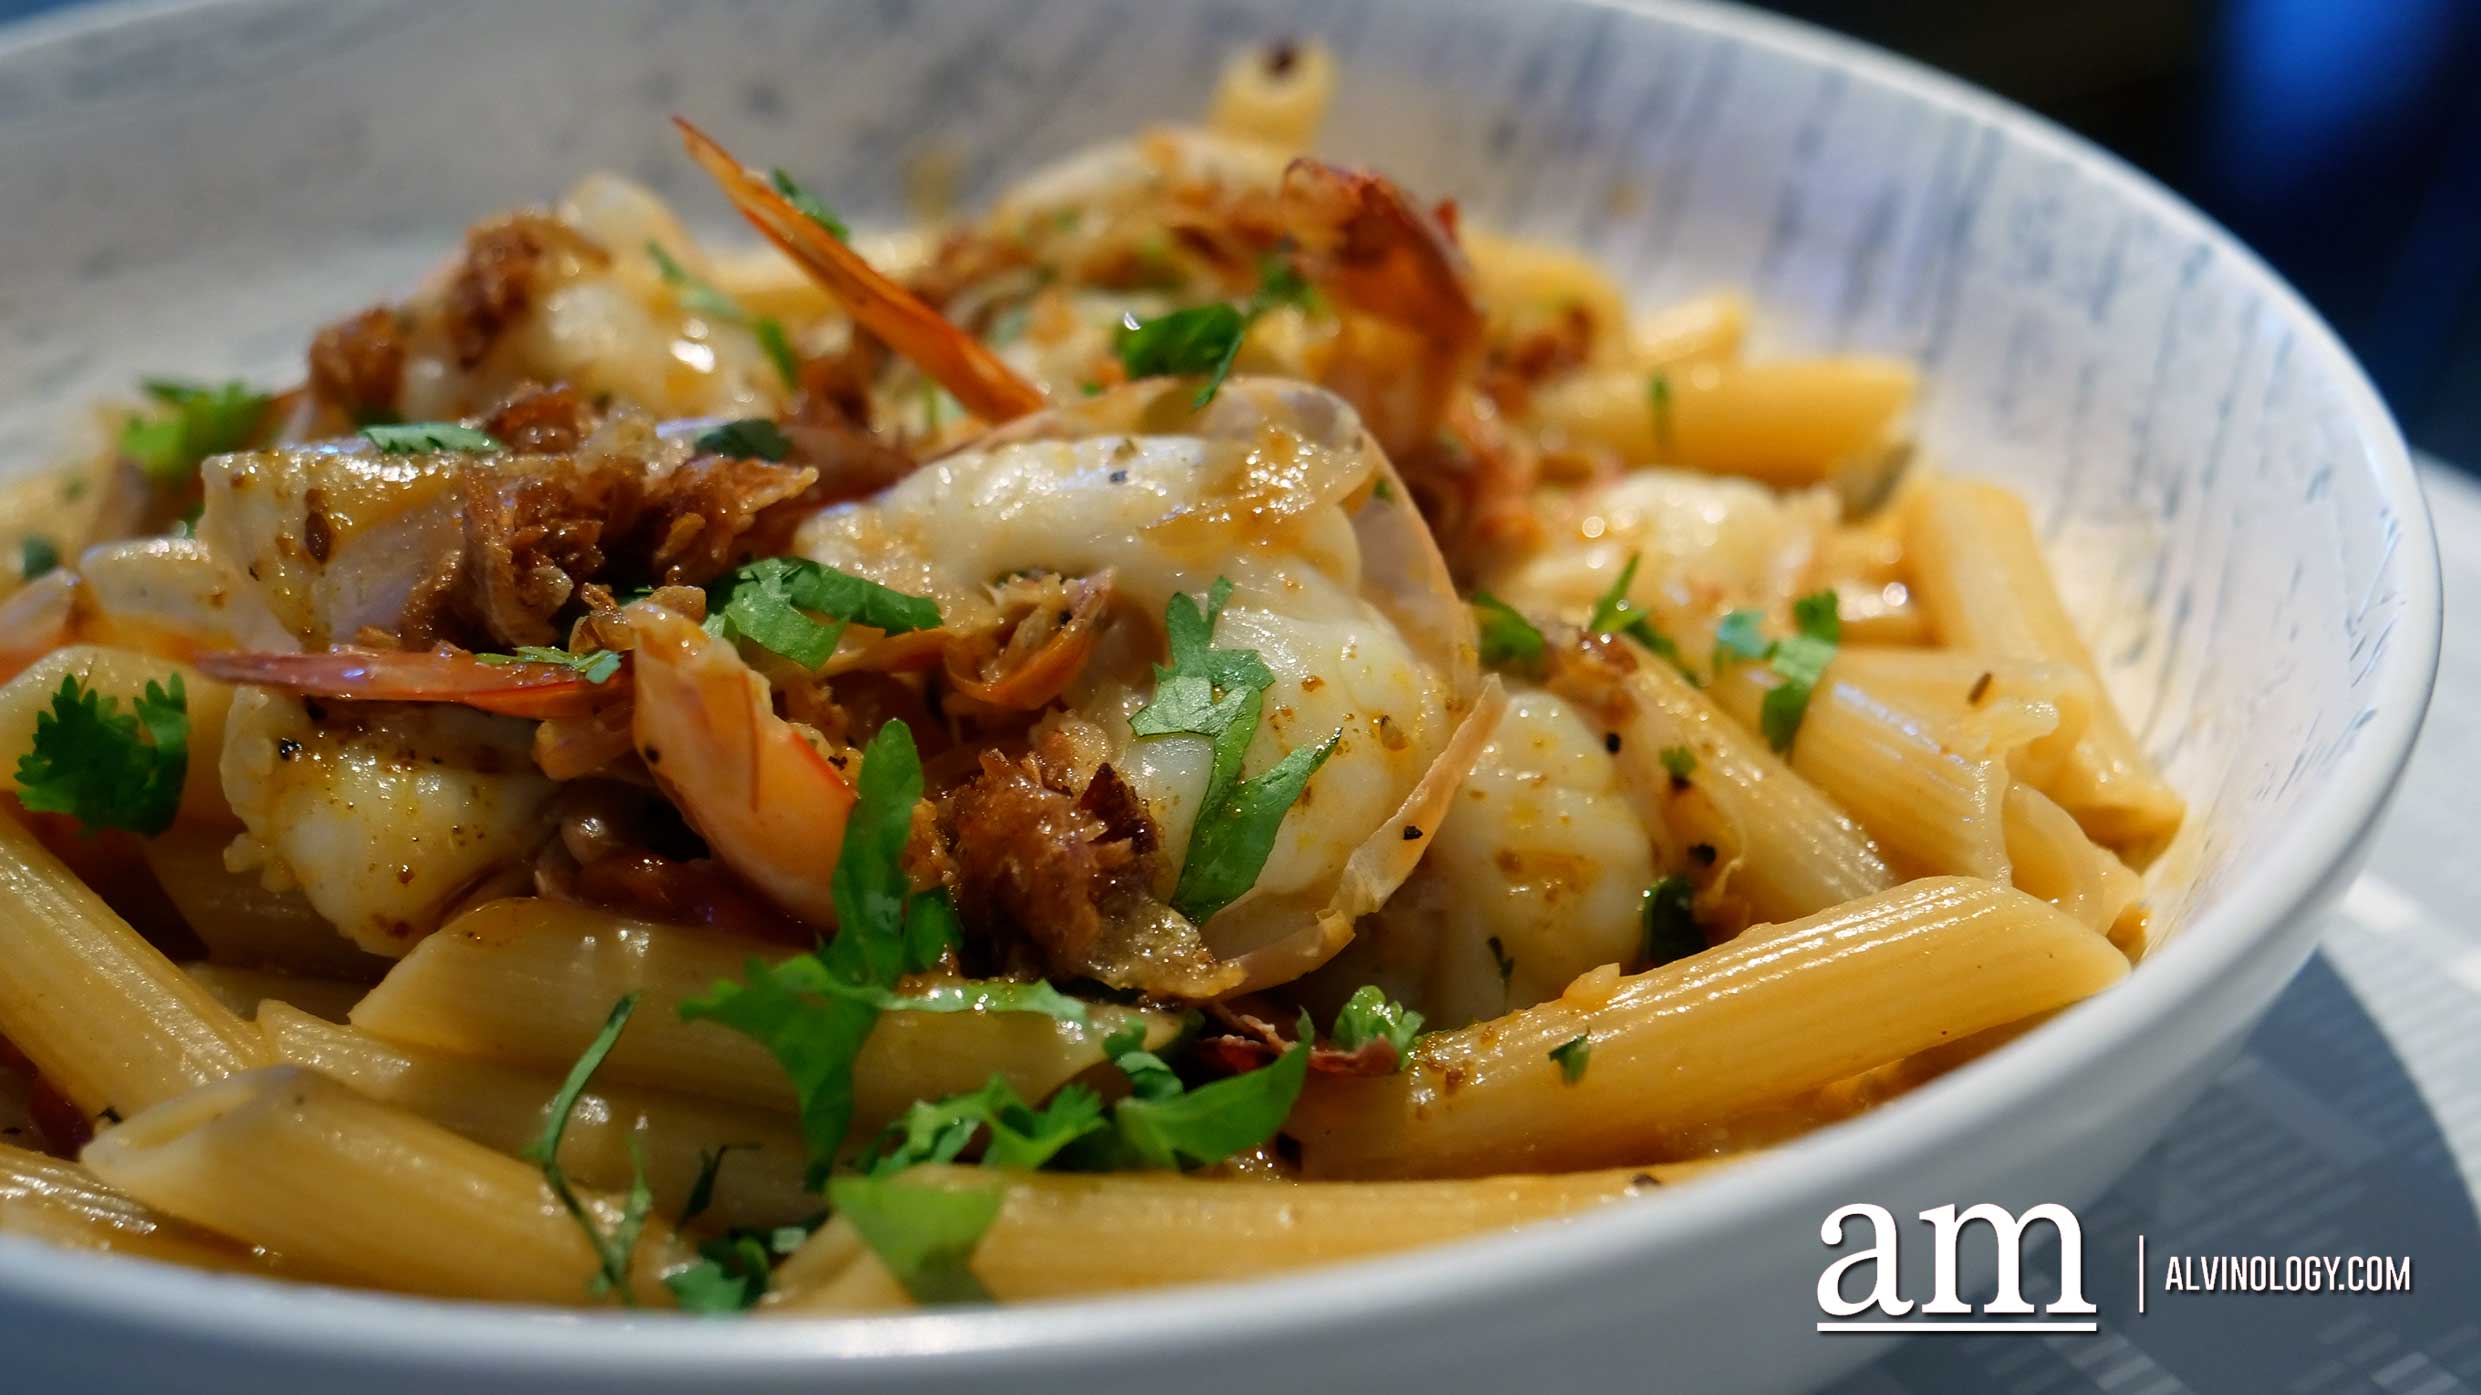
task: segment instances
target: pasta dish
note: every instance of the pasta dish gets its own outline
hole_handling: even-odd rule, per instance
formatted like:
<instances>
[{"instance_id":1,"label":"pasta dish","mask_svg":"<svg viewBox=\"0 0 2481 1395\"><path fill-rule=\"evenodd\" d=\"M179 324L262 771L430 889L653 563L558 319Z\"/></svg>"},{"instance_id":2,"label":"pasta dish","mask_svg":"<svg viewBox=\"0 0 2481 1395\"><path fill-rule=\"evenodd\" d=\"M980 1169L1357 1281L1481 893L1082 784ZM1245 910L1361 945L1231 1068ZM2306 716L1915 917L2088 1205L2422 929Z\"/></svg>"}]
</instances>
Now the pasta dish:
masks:
<instances>
[{"instance_id":1,"label":"pasta dish","mask_svg":"<svg viewBox=\"0 0 2481 1395\"><path fill-rule=\"evenodd\" d=\"M795 168L751 167L684 120L686 152L764 241L708 247L647 188L592 174L552 205L488 218L415 290L312 331L292 384L164 378L97 412L94 448L9 484L0 519L23 564L0 603L0 736L12 762L0 860L0 1233L191 1266L440 1297L707 1313L849 1314L1241 1278L1569 1215L1693 1177L1909 1090L2119 980L2144 946L2143 870L2184 812L2106 695L2015 496L1913 460L1913 368L1884 358L1744 356L1750 306L1728 290L1643 313L1584 255L1495 231L1380 173L1305 157L1335 75L1325 50L1285 44L1234 61L1199 124L1151 130L1034 173L986 209L888 232L849 227Z\"/></svg>"}]
</instances>

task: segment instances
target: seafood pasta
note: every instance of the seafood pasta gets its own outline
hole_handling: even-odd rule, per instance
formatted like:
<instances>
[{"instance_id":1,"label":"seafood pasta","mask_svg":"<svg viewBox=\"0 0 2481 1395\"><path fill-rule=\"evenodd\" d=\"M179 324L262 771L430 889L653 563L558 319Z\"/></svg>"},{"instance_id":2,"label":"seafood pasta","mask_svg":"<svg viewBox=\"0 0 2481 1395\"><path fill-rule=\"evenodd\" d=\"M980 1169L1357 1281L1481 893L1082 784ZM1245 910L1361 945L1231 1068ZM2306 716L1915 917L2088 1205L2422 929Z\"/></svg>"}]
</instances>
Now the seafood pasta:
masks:
<instances>
[{"instance_id":1,"label":"seafood pasta","mask_svg":"<svg viewBox=\"0 0 2481 1395\"><path fill-rule=\"evenodd\" d=\"M413 293L316 328L294 384L150 380L83 460L14 485L5 517L25 575L0 605L0 725L14 773L0 835L0 1231L162 1261L431 1295L555 1304L826 1313L1059 1296L1258 1274L1574 1212L1692 1176L1918 1084L2118 980L2143 945L2142 869L2183 814L2115 710L2057 596L2024 507L2004 490L1910 465L1911 368L1878 358L1743 358L1747 304L1728 291L1642 313L1584 256L1495 233L1380 173L1304 157L1334 74L1322 50L1290 46L1237 61L1202 124L1146 131L1030 176L986 210L888 234L848 227L796 170L751 167L684 122L686 148L764 243L708 247L645 188L592 174L553 205L485 219Z\"/></svg>"}]
</instances>

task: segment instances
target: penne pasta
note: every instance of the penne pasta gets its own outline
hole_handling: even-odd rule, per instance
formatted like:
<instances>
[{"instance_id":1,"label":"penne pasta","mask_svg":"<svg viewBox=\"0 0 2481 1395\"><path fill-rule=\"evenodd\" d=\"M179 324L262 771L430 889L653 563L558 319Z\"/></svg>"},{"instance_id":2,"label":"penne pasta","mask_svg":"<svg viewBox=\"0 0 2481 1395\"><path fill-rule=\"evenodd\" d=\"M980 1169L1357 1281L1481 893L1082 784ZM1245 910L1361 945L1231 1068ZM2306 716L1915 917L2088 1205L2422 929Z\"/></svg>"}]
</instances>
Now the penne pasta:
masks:
<instances>
[{"instance_id":1,"label":"penne pasta","mask_svg":"<svg viewBox=\"0 0 2481 1395\"><path fill-rule=\"evenodd\" d=\"M2138 904L2143 891L2142 879L2106 849L2095 844L2063 809L2039 791L2019 784L2009 790L2004 809L2005 831L2016 887L2049 902L2092 929L2106 935L2134 960L2142 949L2144 918Z\"/></svg>"},{"instance_id":2,"label":"penne pasta","mask_svg":"<svg viewBox=\"0 0 2481 1395\"><path fill-rule=\"evenodd\" d=\"M1943 646L2072 664L2100 682L2097 669L2057 594L2028 513L2016 496L1996 486L1960 481L1927 481L1906 497L1903 520L1909 580ZM2112 702L2098 689L2090 721L2048 791L2094 838L2143 862L2169 840L2184 815L2184 803L2154 769Z\"/></svg>"},{"instance_id":3,"label":"penne pasta","mask_svg":"<svg viewBox=\"0 0 2481 1395\"><path fill-rule=\"evenodd\" d=\"M1670 846L1657 864L1692 867L1702 879L1701 907L1726 928L1749 922L1793 919L1888 887L1896 880L1881 852L1861 826L1765 747L1763 740L1731 719L1668 664L1649 658L1626 669L1608 661L1563 656L1550 677L1552 688L1604 724L1626 791L1649 830L1666 830ZM1676 779L1661 762L1663 750L1683 747L1694 757L1694 771Z\"/></svg>"},{"instance_id":4,"label":"penne pasta","mask_svg":"<svg viewBox=\"0 0 2481 1395\"><path fill-rule=\"evenodd\" d=\"M15 1044L54 1086L90 1115L129 1114L204 1084L264 1063L267 1054L258 1034L132 929L14 818L0 816L0 898L9 908L0 923L0 1034Z\"/></svg>"},{"instance_id":5,"label":"penne pasta","mask_svg":"<svg viewBox=\"0 0 2481 1395\"><path fill-rule=\"evenodd\" d=\"M597 1082L579 1101L564 1134L558 1161L577 1182L614 1191L626 1189L634 1174L628 1136L637 1133L658 1214L680 1216L709 1154L730 1148L718 1169L708 1217L723 1226L772 1226L799 1222L823 1209L818 1194L804 1185L805 1154L798 1132L778 1113L648 1089ZM516 1154L539 1136L560 1078L555 1075L388 1043L351 1027L336 1025L284 1004L270 1003L260 1011L259 1024L280 1060L316 1070L377 1101L401 1108L501 1152Z\"/></svg>"},{"instance_id":6,"label":"penne pasta","mask_svg":"<svg viewBox=\"0 0 2481 1395\"><path fill-rule=\"evenodd\" d=\"M1404 1072L1377 1078L1317 1077L1306 1086L1289 1125L1310 1176L1335 1178L1478 1176L1505 1171L1579 1168L1676 1155L1684 1135L1937 1045L2082 999L2125 977L2128 961L2106 940L2052 906L2011 888L1963 877L1919 880L1796 922L1753 928L1729 944L1621 980L1606 994L1560 1000L1419 1042ZM1581 1039L1586 1063L1571 1081L1551 1052Z\"/></svg>"},{"instance_id":7,"label":"penne pasta","mask_svg":"<svg viewBox=\"0 0 2481 1395\"><path fill-rule=\"evenodd\" d=\"M331 1022L343 1022L352 1007L366 992L369 985L341 980L309 978L277 971L200 962L183 965L181 970L238 1017L255 1020L264 1004L286 1006Z\"/></svg>"},{"instance_id":8,"label":"penne pasta","mask_svg":"<svg viewBox=\"0 0 2481 1395\"><path fill-rule=\"evenodd\" d=\"M1750 314L1747 299L1737 292L1725 290L1713 292L1660 309L1640 322L1633 333L1633 356L1638 366L1648 370L1676 367L1700 362L1733 360L1739 354Z\"/></svg>"},{"instance_id":9,"label":"penne pasta","mask_svg":"<svg viewBox=\"0 0 2481 1395\"><path fill-rule=\"evenodd\" d=\"M1487 333L1510 341L1531 334L1578 338L1589 362L1626 353L1626 298L1599 264L1583 254L1533 240L1498 235L1474 228L1461 239L1473 267L1477 297L1489 318Z\"/></svg>"},{"instance_id":10,"label":"penne pasta","mask_svg":"<svg viewBox=\"0 0 2481 1395\"><path fill-rule=\"evenodd\" d=\"M1172 1174L1069 1175L998 1172L956 1167L926 1167L906 1173L906 1182L936 1188L995 1188L1003 1193L999 1214L974 1253L971 1269L993 1296L1004 1301L1081 1296L1172 1284L1238 1280L1438 1243L1485 1230L1562 1217L1696 1176L1720 1164L1710 1161L1538 1176L1500 1176L1469 1180L1349 1184L1271 1180L1212 1180ZM845 1221L830 1221L780 1268L767 1310L790 1316L909 1308L910 1301Z\"/></svg>"},{"instance_id":11,"label":"penne pasta","mask_svg":"<svg viewBox=\"0 0 2481 1395\"><path fill-rule=\"evenodd\" d=\"M81 1166L0 1143L0 1234L26 1236L66 1248L103 1252L215 1270L264 1273L280 1272L281 1264L272 1257L169 1218L100 1183Z\"/></svg>"},{"instance_id":12,"label":"penne pasta","mask_svg":"<svg viewBox=\"0 0 2481 1395\"><path fill-rule=\"evenodd\" d=\"M1332 52L1322 43L1286 40L1243 53L1226 64L1211 101L1207 124L1217 134L1252 140L1287 151L1308 149L1323 121L1338 76Z\"/></svg>"},{"instance_id":13,"label":"penne pasta","mask_svg":"<svg viewBox=\"0 0 2481 1395\"><path fill-rule=\"evenodd\" d=\"M1834 482L1847 466L1883 453L1913 397L1916 379L1911 367L1890 360L1849 358L1701 364L1657 372L1659 391L1645 371L1581 373L1546 385L1532 399L1531 421L1547 434L1610 449L1631 465L1656 464L1751 476L1782 487Z\"/></svg>"},{"instance_id":14,"label":"penne pasta","mask_svg":"<svg viewBox=\"0 0 2481 1395\"><path fill-rule=\"evenodd\" d=\"M556 1201L539 1169L363 1095L314 1071L288 1066L252 1071L158 1104L106 1132L86 1148L82 1161L98 1178L161 1211L223 1236L283 1254L305 1274L402 1292L522 1302L575 1303L588 1299L599 1261L578 1222ZM662 1221L650 1219L631 1257L631 1295L642 1305L669 1306L672 1298L658 1276L688 1261L687 1253ZM580 1199L606 1233L621 1220L620 1203L598 1194Z\"/></svg>"},{"instance_id":15,"label":"penne pasta","mask_svg":"<svg viewBox=\"0 0 2481 1395\"><path fill-rule=\"evenodd\" d=\"M2091 675L2071 664L1943 649L1896 649L1846 644L1837 652L1836 672L1933 723L1942 741L1955 749L1982 756L2003 755L2013 776L2042 789L2052 785L2084 734L2100 697Z\"/></svg>"},{"instance_id":16,"label":"penne pasta","mask_svg":"<svg viewBox=\"0 0 2481 1395\"><path fill-rule=\"evenodd\" d=\"M2003 760L1969 755L1943 744L1933 724L1844 677L1836 661L1813 691L1786 757L1791 768L1851 814L1896 867L1916 875L1963 875L2003 882L2009 879L2009 852L2001 815L2010 780ZM1764 696L1784 680L1763 665L1740 663L1719 671L1708 689L1717 705L1750 731L1758 730Z\"/></svg>"},{"instance_id":17,"label":"penne pasta","mask_svg":"<svg viewBox=\"0 0 2481 1395\"><path fill-rule=\"evenodd\" d=\"M554 1072L567 1068L625 992L645 994L631 1028L608 1058L607 1079L785 1111L795 1104L780 1066L757 1042L711 1023L681 1021L679 1002L744 974L751 959L772 963L793 953L782 946L705 931L630 921L591 908L513 898L480 906L422 942L354 1009L351 1024L384 1040ZM1154 1043L1169 1041L1176 1026L1165 1016L1097 1005L1084 1026L1032 1014L894 1012L882 1016L856 1064L856 1128L872 1130L914 1103L974 1089L1001 1074L1026 1098L1040 1098L1102 1059L1102 1041L1116 1026L1145 1016Z\"/></svg>"}]
</instances>

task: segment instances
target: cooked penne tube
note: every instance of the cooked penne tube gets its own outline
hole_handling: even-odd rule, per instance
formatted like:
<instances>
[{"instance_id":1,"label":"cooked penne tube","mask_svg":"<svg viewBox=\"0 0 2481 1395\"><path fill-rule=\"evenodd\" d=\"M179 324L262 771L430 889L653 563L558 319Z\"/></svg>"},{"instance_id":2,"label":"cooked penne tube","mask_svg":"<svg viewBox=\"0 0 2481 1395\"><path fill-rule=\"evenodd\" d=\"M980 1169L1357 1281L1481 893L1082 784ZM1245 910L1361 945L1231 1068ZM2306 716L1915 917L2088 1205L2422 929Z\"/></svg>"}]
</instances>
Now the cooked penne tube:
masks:
<instances>
[{"instance_id":1,"label":"cooked penne tube","mask_svg":"<svg viewBox=\"0 0 2481 1395\"><path fill-rule=\"evenodd\" d=\"M562 1208L537 1167L482 1146L402 1110L378 1103L310 1069L282 1066L245 1073L154 1106L102 1134L81 1159L98 1178L159 1210L230 1238L276 1251L309 1274L404 1292L507 1301L575 1304L589 1301L599 1262L577 1219ZM672 1298L658 1276L689 1261L686 1250L663 1221L650 1218L630 1260L631 1293L641 1304L669 1306ZM606 1195L581 1195L587 1211L607 1234L622 1217L619 1203Z\"/></svg>"},{"instance_id":2,"label":"cooked penne tube","mask_svg":"<svg viewBox=\"0 0 2481 1395\"><path fill-rule=\"evenodd\" d=\"M1847 810L1898 868L1916 875L1963 875L2004 882L2009 878L2008 847L2000 814L2011 779L2002 760L1972 756L1943 744L1932 722L1843 677L1840 662L1830 664L1809 700L1787 756L1791 769ZM1741 663L1720 670L1708 690L1717 704L1750 731L1758 731L1764 695L1784 680L1763 665Z\"/></svg>"},{"instance_id":3,"label":"cooked penne tube","mask_svg":"<svg viewBox=\"0 0 2481 1395\"><path fill-rule=\"evenodd\" d=\"M1099 1175L1021 1173L948 1166L922 1167L903 1174L906 1183L945 1188L1000 1188L1004 1197L998 1216L976 1247L969 1267L996 1299L1009 1300L1068 1297L1171 1284L1236 1280L1439 1243L1475 1232L1565 1216L1699 1175L1718 1164L1705 1162L1535 1176L1515 1175L1453 1181L1350 1183L1199 1179L1170 1173ZM792 1315L873 1311L912 1305L847 1222L831 1221L790 1258L778 1273L768 1310Z\"/></svg>"},{"instance_id":4,"label":"cooked penne tube","mask_svg":"<svg viewBox=\"0 0 2481 1395\"><path fill-rule=\"evenodd\" d=\"M1550 686L1605 726L1627 793L1650 830L1667 830L1670 843L1659 863L1700 869L1702 909L1725 930L1750 921L1790 920L1890 886L1896 878L1862 827L1769 750L1761 738L1731 719L1666 663L1650 657L1624 668L1610 650L1605 658L1564 654L1553 667ZM1663 750L1688 749L1696 762L1690 775L1676 779L1661 762Z\"/></svg>"},{"instance_id":5,"label":"cooked penne tube","mask_svg":"<svg viewBox=\"0 0 2481 1395\"><path fill-rule=\"evenodd\" d=\"M703 1154L730 1147L716 1175L709 1218L725 1226L772 1226L802 1221L824 1208L818 1194L804 1187L805 1153L799 1134L779 1113L600 1081L581 1097L563 1138L559 1161L581 1183L615 1191L627 1188L634 1173L627 1135L637 1132L658 1213L678 1217L704 1164ZM374 1099L399 1107L504 1153L517 1153L541 1135L549 1103L562 1082L557 1075L396 1045L275 1002L262 1009L259 1023L280 1059L317 1070Z\"/></svg>"},{"instance_id":6,"label":"cooked penne tube","mask_svg":"<svg viewBox=\"0 0 2481 1395\"><path fill-rule=\"evenodd\" d=\"M2034 789L2019 784L2009 790L2004 809L2006 837L2016 887L2049 902L2096 931L2104 933L2133 959L2142 949L2144 920L2137 904L2143 892L2142 879L2108 850L2096 845L2061 807Z\"/></svg>"},{"instance_id":7,"label":"cooked penne tube","mask_svg":"<svg viewBox=\"0 0 2481 1395\"><path fill-rule=\"evenodd\" d=\"M1286 40L1244 52L1227 63L1212 100L1206 125L1217 134L1257 141L1287 152L1307 149L1315 137L1331 99L1338 72L1332 52L1323 43Z\"/></svg>"},{"instance_id":8,"label":"cooked penne tube","mask_svg":"<svg viewBox=\"0 0 2481 1395\"><path fill-rule=\"evenodd\" d=\"M189 728L178 818L227 830L237 826L217 771L233 690L181 663L134 650L78 644L51 651L0 686L0 770L12 770L31 747L38 716L48 712L66 679L75 678L91 691L116 700L125 713L150 682L162 685L177 675L182 681Z\"/></svg>"},{"instance_id":9,"label":"cooked penne tube","mask_svg":"<svg viewBox=\"0 0 2481 1395\"><path fill-rule=\"evenodd\" d=\"M1531 420L1547 433L1611 449L1629 464L1657 464L1752 476L1783 487L1832 482L1847 465L1883 452L1914 397L1915 373L1907 364L1881 359L1843 358L1715 364L1698 363L1672 370L1582 373L1544 385L1533 397Z\"/></svg>"},{"instance_id":10,"label":"cooked penne tube","mask_svg":"<svg viewBox=\"0 0 2481 1395\"><path fill-rule=\"evenodd\" d=\"M1969 753L2004 756L2014 777L2044 789L2053 783L2081 739L2100 699L2098 686L2085 670L2068 663L1936 648L1890 648L1847 644L1838 650L1834 671L1933 723L1943 743Z\"/></svg>"},{"instance_id":11,"label":"cooked penne tube","mask_svg":"<svg viewBox=\"0 0 2481 1395\"><path fill-rule=\"evenodd\" d=\"M311 978L276 971L200 962L182 965L183 971L238 1017L255 1020L263 1004L274 1002L332 1022L343 1022L353 1005L368 991L368 984Z\"/></svg>"},{"instance_id":12,"label":"cooked penne tube","mask_svg":"<svg viewBox=\"0 0 2481 1395\"><path fill-rule=\"evenodd\" d=\"M274 1258L172 1219L99 1182L82 1166L0 1143L0 1234L23 1235L67 1248L112 1253L210 1269L266 1273L281 1268Z\"/></svg>"},{"instance_id":13,"label":"cooked penne tube","mask_svg":"<svg viewBox=\"0 0 2481 1395\"><path fill-rule=\"evenodd\" d=\"M392 961L361 949L316 912L299 891L269 892L256 872L238 873L227 870L223 853L233 836L222 828L175 828L144 843L145 861L188 926L217 964L279 970L302 975L374 983Z\"/></svg>"},{"instance_id":14,"label":"cooked penne tube","mask_svg":"<svg viewBox=\"0 0 2481 1395\"><path fill-rule=\"evenodd\" d=\"M132 1113L207 1082L265 1063L267 1052L257 1033L135 931L13 817L0 816L0 901L9 906L0 926L0 1031L68 1098L91 1115Z\"/></svg>"},{"instance_id":15,"label":"cooked penne tube","mask_svg":"<svg viewBox=\"0 0 2481 1395\"><path fill-rule=\"evenodd\" d=\"M1950 648L2047 659L2075 665L2099 681L2098 671L2056 591L2029 515L2016 495L1999 486L1941 479L1921 484L1904 501L1905 552L1910 581L1941 643ZM2098 692L2090 723L2048 792L2097 840L2146 861L2177 832L2185 804L2156 771L2107 694Z\"/></svg>"},{"instance_id":16,"label":"cooked penne tube","mask_svg":"<svg viewBox=\"0 0 2481 1395\"><path fill-rule=\"evenodd\" d=\"M592 908L530 899L509 899L480 906L423 941L353 1010L351 1024L385 1040L555 1072L565 1069L595 1034L618 997L635 990L645 997L606 1065L606 1079L788 1111L795 1104L781 1068L757 1041L712 1023L681 1021L679 1002L744 975L751 958L771 963L791 956L787 947L709 931L629 921ZM1028 1098L1040 1098L1103 1059L1102 1042L1115 1027L1145 1015L1151 1042L1169 1041L1177 1026L1167 1017L1096 1004L1084 1026L1033 1014L891 1012L882 1016L855 1065L857 1129L874 1128L914 1103L978 1088L998 1073Z\"/></svg>"},{"instance_id":17,"label":"cooked penne tube","mask_svg":"<svg viewBox=\"0 0 2481 1395\"><path fill-rule=\"evenodd\" d=\"M1301 1142L1304 1169L1321 1178L1471 1176L1507 1171L1586 1167L1673 1154L1683 1135L1950 1040L2085 998L2126 976L2128 960L2106 940L2043 901L2010 888L1968 878L1924 879L1793 923L1754 928L1730 943L1618 981L1608 994L1564 999L1418 1042L1404 1071L1384 1078L1315 1077L1306 1086L1286 1128ZM1554 1049L1583 1056L1571 1079Z\"/></svg>"},{"instance_id":18,"label":"cooked penne tube","mask_svg":"<svg viewBox=\"0 0 2481 1395\"><path fill-rule=\"evenodd\" d=\"M1583 254L1534 240L1506 237L1476 228L1465 231L1462 241L1473 267L1477 296L1487 315L1489 335L1511 340L1532 332L1580 334L1594 362L1626 352L1626 300L1601 265Z\"/></svg>"},{"instance_id":19,"label":"cooked penne tube","mask_svg":"<svg viewBox=\"0 0 2481 1395\"><path fill-rule=\"evenodd\" d=\"M1633 333L1633 357L1642 369L1666 368L1706 361L1726 361L1738 356L1750 314L1747 299L1736 291L1714 291L1661 309L1642 320Z\"/></svg>"}]
</instances>

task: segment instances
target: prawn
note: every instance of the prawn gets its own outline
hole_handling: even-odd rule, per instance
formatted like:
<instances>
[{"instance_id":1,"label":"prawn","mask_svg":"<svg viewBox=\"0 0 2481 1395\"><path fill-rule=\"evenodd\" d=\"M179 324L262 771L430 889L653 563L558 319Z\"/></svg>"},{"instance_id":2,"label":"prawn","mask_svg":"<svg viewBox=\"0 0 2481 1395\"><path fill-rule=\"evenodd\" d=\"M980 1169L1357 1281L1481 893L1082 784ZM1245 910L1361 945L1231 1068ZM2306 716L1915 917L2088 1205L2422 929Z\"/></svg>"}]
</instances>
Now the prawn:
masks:
<instances>
[{"instance_id":1,"label":"prawn","mask_svg":"<svg viewBox=\"0 0 2481 1395\"><path fill-rule=\"evenodd\" d=\"M537 719L584 716L628 698L632 686L627 665L599 682L566 665L544 662L484 663L474 655L445 645L428 652L387 651L343 646L321 652L214 651L198 655L194 662L201 672L225 681L279 689L307 696L368 701L454 704L500 715Z\"/></svg>"}]
</instances>

